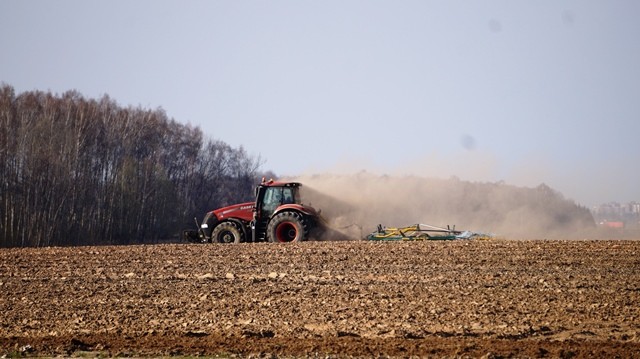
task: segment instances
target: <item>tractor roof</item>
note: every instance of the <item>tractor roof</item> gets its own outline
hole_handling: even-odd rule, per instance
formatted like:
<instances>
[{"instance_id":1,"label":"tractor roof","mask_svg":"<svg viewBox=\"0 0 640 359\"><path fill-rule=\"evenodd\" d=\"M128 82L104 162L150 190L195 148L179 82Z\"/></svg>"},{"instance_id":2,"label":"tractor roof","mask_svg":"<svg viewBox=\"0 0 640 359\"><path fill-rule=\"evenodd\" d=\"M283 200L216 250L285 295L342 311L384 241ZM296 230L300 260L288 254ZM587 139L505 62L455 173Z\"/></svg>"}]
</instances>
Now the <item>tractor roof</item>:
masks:
<instances>
[{"instance_id":1,"label":"tractor roof","mask_svg":"<svg viewBox=\"0 0 640 359\"><path fill-rule=\"evenodd\" d=\"M297 187L302 186L302 184L298 182L285 182L275 181L271 178L268 182L263 179L262 183L260 184L261 186L270 187Z\"/></svg>"}]
</instances>

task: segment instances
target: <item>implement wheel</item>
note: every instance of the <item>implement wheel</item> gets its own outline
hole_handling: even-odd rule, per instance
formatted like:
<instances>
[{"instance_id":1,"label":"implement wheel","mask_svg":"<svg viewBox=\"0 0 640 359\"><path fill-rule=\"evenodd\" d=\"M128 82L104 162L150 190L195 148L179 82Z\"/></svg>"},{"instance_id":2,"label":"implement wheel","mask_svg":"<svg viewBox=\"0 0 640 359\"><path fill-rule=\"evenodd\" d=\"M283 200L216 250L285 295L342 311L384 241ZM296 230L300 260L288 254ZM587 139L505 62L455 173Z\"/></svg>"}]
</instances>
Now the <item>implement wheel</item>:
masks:
<instances>
[{"instance_id":1,"label":"implement wheel","mask_svg":"<svg viewBox=\"0 0 640 359\"><path fill-rule=\"evenodd\" d=\"M217 243L239 243L243 242L242 233L235 223L231 222L223 222L216 226L213 231L211 236L212 242Z\"/></svg>"},{"instance_id":2,"label":"implement wheel","mask_svg":"<svg viewBox=\"0 0 640 359\"><path fill-rule=\"evenodd\" d=\"M272 218L267 227L267 234L269 242L278 242L282 243L287 242L300 242L307 239L309 230L308 225L303 216L296 212L282 212Z\"/></svg>"}]
</instances>

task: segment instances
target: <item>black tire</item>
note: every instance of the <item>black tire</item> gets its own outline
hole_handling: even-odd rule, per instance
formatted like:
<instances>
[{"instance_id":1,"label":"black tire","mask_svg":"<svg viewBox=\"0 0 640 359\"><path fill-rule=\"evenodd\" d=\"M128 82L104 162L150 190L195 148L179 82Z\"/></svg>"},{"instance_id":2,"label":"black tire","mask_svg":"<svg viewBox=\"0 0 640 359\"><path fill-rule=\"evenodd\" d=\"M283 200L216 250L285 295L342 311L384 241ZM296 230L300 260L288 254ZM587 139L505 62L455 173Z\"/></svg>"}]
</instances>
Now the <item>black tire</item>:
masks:
<instances>
[{"instance_id":1,"label":"black tire","mask_svg":"<svg viewBox=\"0 0 640 359\"><path fill-rule=\"evenodd\" d=\"M267 236L269 242L299 242L304 241L308 238L309 230L308 223L302 215L296 212L282 212L272 218L267 227Z\"/></svg>"},{"instance_id":2,"label":"black tire","mask_svg":"<svg viewBox=\"0 0 640 359\"><path fill-rule=\"evenodd\" d=\"M211 238L213 243L239 243L244 242L242 233L237 224L230 222L224 222L217 225L212 232Z\"/></svg>"}]
</instances>

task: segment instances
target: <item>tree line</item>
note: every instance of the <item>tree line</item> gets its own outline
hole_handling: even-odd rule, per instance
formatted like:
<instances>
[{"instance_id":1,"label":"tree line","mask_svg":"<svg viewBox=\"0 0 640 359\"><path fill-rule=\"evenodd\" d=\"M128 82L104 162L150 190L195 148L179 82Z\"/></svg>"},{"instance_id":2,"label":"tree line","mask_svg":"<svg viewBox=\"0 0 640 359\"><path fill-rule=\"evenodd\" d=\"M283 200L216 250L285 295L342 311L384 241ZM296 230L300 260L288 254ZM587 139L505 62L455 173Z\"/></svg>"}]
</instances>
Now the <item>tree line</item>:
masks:
<instances>
[{"instance_id":1,"label":"tree line","mask_svg":"<svg viewBox=\"0 0 640 359\"><path fill-rule=\"evenodd\" d=\"M260 176L261 159L247 154L242 147L234 148L224 142L206 137L198 127L181 124L169 118L162 109L151 110L138 107L121 107L106 95L99 99L87 99L74 90L57 96L49 92L33 91L16 94L13 88L3 84L0 88L0 247L143 243L177 236L185 226L194 226L193 216L201 217L208 210L232 203L250 200L257 180Z\"/></svg>"}]
</instances>

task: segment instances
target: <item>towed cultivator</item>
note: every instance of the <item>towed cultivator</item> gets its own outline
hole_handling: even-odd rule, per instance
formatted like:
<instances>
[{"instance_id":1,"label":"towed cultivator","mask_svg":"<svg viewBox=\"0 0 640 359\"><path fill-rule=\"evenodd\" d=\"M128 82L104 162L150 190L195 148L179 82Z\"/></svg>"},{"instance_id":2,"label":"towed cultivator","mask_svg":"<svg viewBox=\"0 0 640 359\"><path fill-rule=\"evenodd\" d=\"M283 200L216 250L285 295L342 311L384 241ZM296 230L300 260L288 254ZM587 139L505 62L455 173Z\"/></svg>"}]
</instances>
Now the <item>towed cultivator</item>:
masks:
<instances>
[{"instance_id":1,"label":"towed cultivator","mask_svg":"<svg viewBox=\"0 0 640 359\"><path fill-rule=\"evenodd\" d=\"M447 228L433 226L425 224L418 224L406 227L397 228L389 227L384 227L379 223L377 230L367 236L366 240L383 241L395 241L402 240L406 241L427 240L447 240L470 239L490 239L494 237L488 234L465 231L459 231L455 230L455 226L451 229L448 225Z\"/></svg>"}]
</instances>

